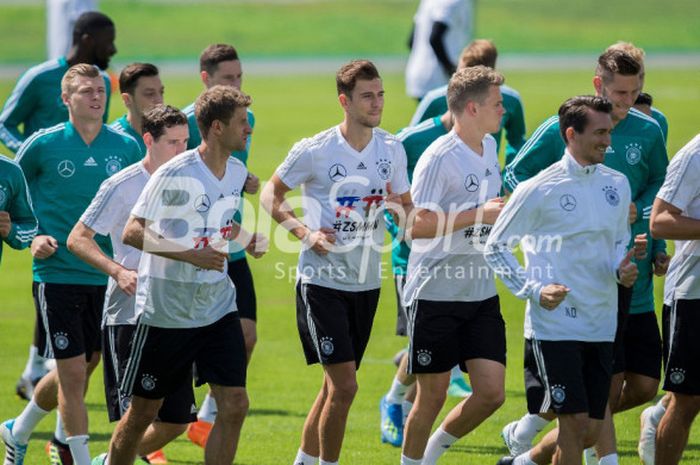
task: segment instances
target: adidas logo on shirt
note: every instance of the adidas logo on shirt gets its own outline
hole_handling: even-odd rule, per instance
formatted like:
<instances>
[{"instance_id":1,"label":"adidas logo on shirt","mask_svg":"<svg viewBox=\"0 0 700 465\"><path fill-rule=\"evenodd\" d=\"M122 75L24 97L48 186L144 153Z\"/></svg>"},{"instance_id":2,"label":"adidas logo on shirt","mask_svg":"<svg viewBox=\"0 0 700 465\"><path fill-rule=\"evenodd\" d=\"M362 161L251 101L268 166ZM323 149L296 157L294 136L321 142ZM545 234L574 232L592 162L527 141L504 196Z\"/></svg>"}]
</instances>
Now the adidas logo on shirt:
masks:
<instances>
[{"instance_id":1,"label":"adidas logo on shirt","mask_svg":"<svg viewBox=\"0 0 700 465\"><path fill-rule=\"evenodd\" d=\"M97 161L96 163L95 159L91 156L85 161L83 166L92 167L98 166Z\"/></svg>"},{"instance_id":2,"label":"adidas logo on shirt","mask_svg":"<svg viewBox=\"0 0 700 465\"><path fill-rule=\"evenodd\" d=\"M358 170L365 170L367 169L364 163L362 162L361 161L357 167Z\"/></svg>"},{"instance_id":3,"label":"adidas logo on shirt","mask_svg":"<svg viewBox=\"0 0 700 465\"><path fill-rule=\"evenodd\" d=\"M606 149L606 154L610 154L615 153L615 152L612 146L608 146Z\"/></svg>"},{"instance_id":4,"label":"adidas logo on shirt","mask_svg":"<svg viewBox=\"0 0 700 465\"><path fill-rule=\"evenodd\" d=\"M485 174L485 176L490 176L492 174L490 170L487 167Z\"/></svg>"}]
</instances>

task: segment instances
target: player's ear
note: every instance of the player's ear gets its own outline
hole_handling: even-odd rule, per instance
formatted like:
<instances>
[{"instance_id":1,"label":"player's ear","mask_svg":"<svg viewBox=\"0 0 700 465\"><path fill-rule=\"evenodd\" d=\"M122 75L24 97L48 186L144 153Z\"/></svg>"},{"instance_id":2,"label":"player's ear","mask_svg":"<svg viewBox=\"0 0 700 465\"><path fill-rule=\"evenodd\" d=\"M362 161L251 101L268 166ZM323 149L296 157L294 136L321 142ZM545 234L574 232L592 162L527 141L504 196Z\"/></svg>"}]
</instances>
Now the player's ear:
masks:
<instances>
[{"instance_id":1,"label":"player's ear","mask_svg":"<svg viewBox=\"0 0 700 465\"><path fill-rule=\"evenodd\" d=\"M132 99L130 94L125 92L126 93L121 93L121 97L124 104L127 108L131 105L131 103Z\"/></svg>"},{"instance_id":2,"label":"player's ear","mask_svg":"<svg viewBox=\"0 0 700 465\"><path fill-rule=\"evenodd\" d=\"M62 93L61 91L61 99L66 106L68 106L69 102L69 95L68 93L63 91Z\"/></svg>"},{"instance_id":3,"label":"player's ear","mask_svg":"<svg viewBox=\"0 0 700 465\"><path fill-rule=\"evenodd\" d=\"M596 75L595 77L594 75L592 82L597 94L598 95L602 95L602 91L603 81L601 76Z\"/></svg>"},{"instance_id":4,"label":"player's ear","mask_svg":"<svg viewBox=\"0 0 700 465\"><path fill-rule=\"evenodd\" d=\"M202 83L208 88L209 86L208 82L209 84L210 77L207 71L205 70L204 70L200 72L200 76Z\"/></svg>"},{"instance_id":5,"label":"player's ear","mask_svg":"<svg viewBox=\"0 0 700 465\"><path fill-rule=\"evenodd\" d=\"M573 127L571 126L567 128L566 127L565 133L566 137L566 141L565 141L567 144L572 141L575 137L575 131Z\"/></svg>"},{"instance_id":6,"label":"player's ear","mask_svg":"<svg viewBox=\"0 0 700 465\"><path fill-rule=\"evenodd\" d=\"M346 94L342 93L338 95L338 100L342 107L346 109L349 104L350 99Z\"/></svg>"},{"instance_id":7,"label":"player's ear","mask_svg":"<svg viewBox=\"0 0 700 465\"><path fill-rule=\"evenodd\" d=\"M144 145L145 144L148 150L149 149L150 149L154 142L154 139L150 132L147 132L143 134Z\"/></svg>"}]
</instances>

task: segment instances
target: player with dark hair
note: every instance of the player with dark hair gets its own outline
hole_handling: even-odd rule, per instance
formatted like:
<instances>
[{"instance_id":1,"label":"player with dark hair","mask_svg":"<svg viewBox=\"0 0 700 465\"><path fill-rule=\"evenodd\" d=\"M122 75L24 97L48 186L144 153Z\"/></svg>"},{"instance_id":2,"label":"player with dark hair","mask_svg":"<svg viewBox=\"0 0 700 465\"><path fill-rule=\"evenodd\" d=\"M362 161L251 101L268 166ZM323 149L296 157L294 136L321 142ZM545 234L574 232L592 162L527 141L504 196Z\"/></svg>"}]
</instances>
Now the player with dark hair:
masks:
<instances>
[{"instance_id":1,"label":"player with dark hair","mask_svg":"<svg viewBox=\"0 0 700 465\"><path fill-rule=\"evenodd\" d=\"M406 157L401 143L393 136L379 128L384 104L384 89L377 68L367 60L355 60L341 67L336 75L338 100L344 112L344 119L340 124L295 144L264 189L261 198L262 205L275 219L303 243L297 270L297 324L307 364L321 363L324 373L323 385L305 421L299 451L293 463L297 465L334 464L339 460L348 414L357 390L357 372L368 342L379 298L381 253L384 236L383 215L387 206L403 213L403 206L411 207L406 168ZM300 185L305 213L304 222L297 218L285 199L287 193Z\"/></svg>"}]
</instances>

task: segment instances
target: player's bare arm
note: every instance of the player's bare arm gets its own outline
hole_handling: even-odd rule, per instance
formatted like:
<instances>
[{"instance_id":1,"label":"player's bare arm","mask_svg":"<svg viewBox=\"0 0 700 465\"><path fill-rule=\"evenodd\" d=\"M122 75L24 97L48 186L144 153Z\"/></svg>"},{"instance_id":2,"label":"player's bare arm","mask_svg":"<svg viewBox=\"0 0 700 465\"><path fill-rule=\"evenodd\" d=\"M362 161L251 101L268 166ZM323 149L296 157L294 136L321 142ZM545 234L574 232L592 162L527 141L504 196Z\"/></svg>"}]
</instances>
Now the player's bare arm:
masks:
<instances>
[{"instance_id":1,"label":"player's bare arm","mask_svg":"<svg viewBox=\"0 0 700 465\"><path fill-rule=\"evenodd\" d=\"M96 232L82 222L78 222L71 231L67 241L67 246L70 251L81 259L95 268L103 272L113 278L123 292L130 296L135 295L137 278L138 274L135 270L127 269L107 256L102 250L94 239Z\"/></svg>"},{"instance_id":2,"label":"player's bare arm","mask_svg":"<svg viewBox=\"0 0 700 465\"><path fill-rule=\"evenodd\" d=\"M656 198L653 205L650 222L650 228L652 237L660 239L687 240L696 240L700 239L700 220L683 216L681 210L669 203L661 199Z\"/></svg>"},{"instance_id":3,"label":"player's bare arm","mask_svg":"<svg viewBox=\"0 0 700 465\"><path fill-rule=\"evenodd\" d=\"M419 209L411 216L407 230L407 236L414 239L423 238L432 238L449 234L453 232L473 225L478 223L485 224L494 224L505 204L502 198L495 198L489 200L479 207L465 210L455 214L434 211L426 209Z\"/></svg>"}]
</instances>

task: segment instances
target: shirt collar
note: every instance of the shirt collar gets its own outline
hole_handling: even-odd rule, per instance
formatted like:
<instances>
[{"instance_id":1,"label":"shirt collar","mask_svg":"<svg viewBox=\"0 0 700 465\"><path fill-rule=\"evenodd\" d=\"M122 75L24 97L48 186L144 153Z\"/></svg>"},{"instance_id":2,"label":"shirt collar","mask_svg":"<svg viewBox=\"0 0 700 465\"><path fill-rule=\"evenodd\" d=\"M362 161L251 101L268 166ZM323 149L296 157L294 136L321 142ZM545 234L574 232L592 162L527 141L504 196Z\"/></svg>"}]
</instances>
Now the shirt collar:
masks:
<instances>
[{"instance_id":1,"label":"shirt collar","mask_svg":"<svg viewBox=\"0 0 700 465\"><path fill-rule=\"evenodd\" d=\"M562 159L563 166L567 172L575 176L583 177L584 176L588 176L594 173L597 169L597 164L582 166L575 160L567 148Z\"/></svg>"}]
</instances>

